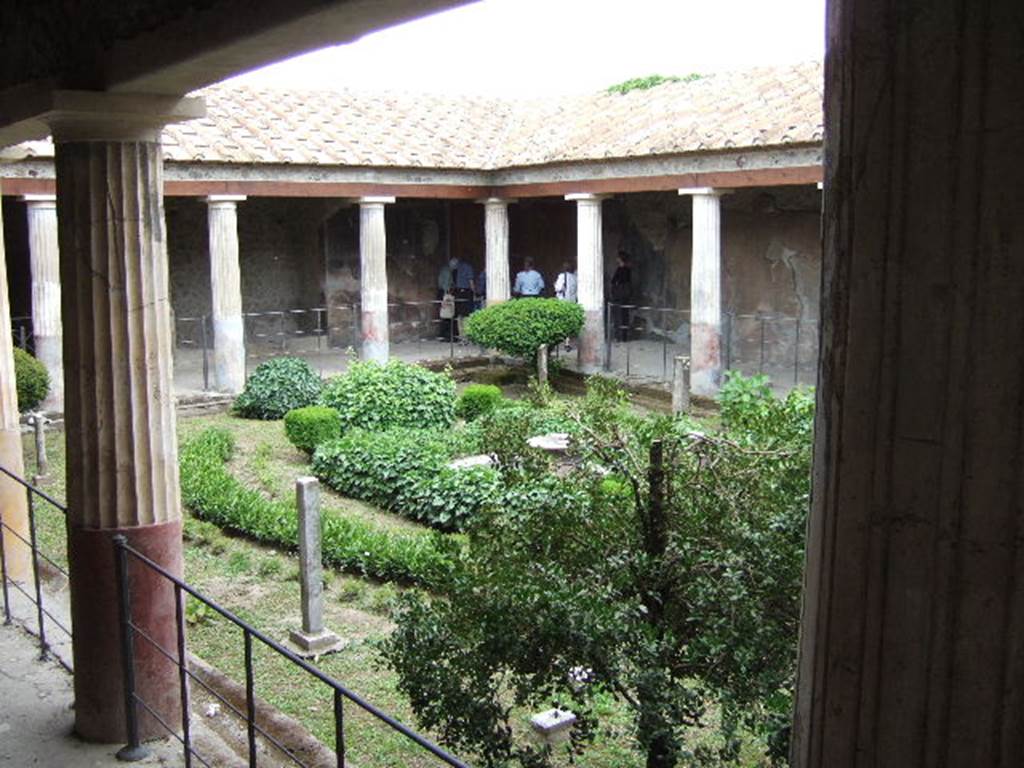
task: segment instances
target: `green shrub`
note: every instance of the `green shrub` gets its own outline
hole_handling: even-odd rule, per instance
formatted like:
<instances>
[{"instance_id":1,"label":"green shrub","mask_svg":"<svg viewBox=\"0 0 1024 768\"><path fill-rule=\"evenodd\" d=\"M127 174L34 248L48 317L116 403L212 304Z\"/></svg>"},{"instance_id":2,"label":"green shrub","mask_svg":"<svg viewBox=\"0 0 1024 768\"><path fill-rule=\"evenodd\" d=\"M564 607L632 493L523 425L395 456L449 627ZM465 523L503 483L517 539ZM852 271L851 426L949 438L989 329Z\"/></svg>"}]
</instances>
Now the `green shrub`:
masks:
<instances>
[{"instance_id":1,"label":"green shrub","mask_svg":"<svg viewBox=\"0 0 1024 768\"><path fill-rule=\"evenodd\" d=\"M298 358L283 357L270 360L259 365L247 381L244 390L236 399L233 406L235 413L245 418L268 420L282 419L288 411L317 403L324 383L305 361Z\"/></svg>"},{"instance_id":2,"label":"green shrub","mask_svg":"<svg viewBox=\"0 0 1024 768\"><path fill-rule=\"evenodd\" d=\"M529 447L526 442L530 437L555 432L573 432L576 426L564 413L554 408L535 408L524 402L511 402L504 407L496 409L476 420L465 430L476 438L477 452L495 455L502 466L520 466L526 457L543 455L543 453Z\"/></svg>"},{"instance_id":3,"label":"green shrub","mask_svg":"<svg viewBox=\"0 0 1024 768\"><path fill-rule=\"evenodd\" d=\"M499 386L484 384L471 384L460 394L455 407L455 415L467 421L471 421L482 415L491 411L500 405L503 399L502 392Z\"/></svg>"},{"instance_id":4,"label":"green shrub","mask_svg":"<svg viewBox=\"0 0 1024 768\"><path fill-rule=\"evenodd\" d=\"M246 534L256 540L291 550L297 548L297 514L293 502L270 501L257 491L243 486L224 466L234 451L234 440L229 431L210 427L183 444L180 456L182 500L197 517L225 528ZM334 510L324 510L322 514L322 550L324 563L375 578L434 587L443 583L451 576L456 556L456 544L435 533L408 532L396 533Z\"/></svg>"},{"instance_id":5,"label":"green shrub","mask_svg":"<svg viewBox=\"0 0 1024 768\"><path fill-rule=\"evenodd\" d=\"M471 341L485 347L497 349L506 354L531 360L535 359L537 348L543 344L553 346L579 333L583 325L584 316L582 307L578 304L555 299L535 298L524 298L494 305L473 313L466 321L465 332Z\"/></svg>"},{"instance_id":6,"label":"green shrub","mask_svg":"<svg viewBox=\"0 0 1024 768\"><path fill-rule=\"evenodd\" d=\"M19 411L26 412L34 410L46 397L49 393L50 387L50 377L44 364L27 352L19 348L14 348L14 356L16 387Z\"/></svg>"},{"instance_id":7,"label":"green shrub","mask_svg":"<svg viewBox=\"0 0 1024 768\"><path fill-rule=\"evenodd\" d=\"M390 511L444 530L460 530L475 516L482 506L496 499L500 484L498 471L486 467L452 471L446 464L459 452L460 439L429 430L395 429L377 433L355 428L341 438L324 443L315 452L312 465L314 474L328 486L347 496L367 501Z\"/></svg>"},{"instance_id":8,"label":"green shrub","mask_svg":"<svg viewBox=\"0 0 1024 768\"><path fill-rule=\"evenodd\" d=\"M448 428L454 421L455 385L451 378L444 373L435 373L417 365L394 360L382 366L375 362L354 362L345 374L331 379L326 384L322 398L322 403L339 411L343 432L354 427L380 431L396 427L417 428Z\"/></svg>"},{"instance_id":9,"label":"green shrub","mask_svg":"<svg viewBox=\"0 0 1024 768\"><path fill-rule=\"evenodd\" d=\"M341 433L341 421L340 416L336 409L325 406L307 406L289 411L285 416L285 431L289 441L299 449L309 454L313 453L318 445L328 440L340 437Z\"/></svg>"}]
</instances>

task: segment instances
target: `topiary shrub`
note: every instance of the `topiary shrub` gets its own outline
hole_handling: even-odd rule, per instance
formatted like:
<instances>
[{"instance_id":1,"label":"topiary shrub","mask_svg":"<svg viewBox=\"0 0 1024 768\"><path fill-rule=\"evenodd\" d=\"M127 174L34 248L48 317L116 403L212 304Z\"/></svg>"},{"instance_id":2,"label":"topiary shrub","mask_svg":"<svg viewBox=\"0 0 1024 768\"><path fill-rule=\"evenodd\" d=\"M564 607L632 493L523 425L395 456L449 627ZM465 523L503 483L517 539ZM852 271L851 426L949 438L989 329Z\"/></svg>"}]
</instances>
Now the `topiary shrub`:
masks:
<instances>
[{"instance_id":1,"label":"topiary shrub","mask_svg":"<svg viewBox=\"0 0 1024 768\"><path fill-rule=\"evenodd\" d=\"M466 322L465 333L470 340L482 346L496 349L506 354L531 360L535 359L537 348L543 344L553 346L580 332L584 321L583 308L578 304L557 299L535 298L525 298L505 302L485 308L470 315Z\"/></svg>"},{"instance_id":2,"label":"topiary shrub","mask_svg":"<svg viewBox=\"0 0 1024 768\"><path fill-rule=\"evenodd\" d=\"M393 512L446 531L462 530L484 505L494 502L501 492L500 473L489 467L454 470L447 466L464 441L436 431L400 429L372 432L360 429L349 430L342 438L324 443L316 450L313 460L313 473L328 486L347 496L367 501Z\"/></svg>"},{"instance_id":3,"label":"topiary shrub","mask_svg":"<svg viewBox=\"0 0 1024 768\"><path fill-rule=\"evenodd\" d=\"M322 379L306 362L298 358L282 357L270 360L260 364L247 380L244 391L235 399L233 407L235 413L244 418L267 420L281 419L291 410L315 404L319 398L323 387Z\"/></svg>"},{"instance_id":4,"label":"topiary shrub","mask_svg":"<svg viewBox=\"0 0 1024 768\"><path fill-rule=\"evenodd\" d=\"M343 431L354 428L380 431L398 427L426 429L450 427L454 420L455 384L448 375L430 371L417 365L394 360L382 366L375 362L354 362L345 374L331 379L326 384L322 398L322 403L339 411Z\"/></svg>"},{"instance_id":5,"label":"topiary shrub","mask_svg":"<svg viewBox=\"0 0 1024 768\"><path fill-rule=\"evenodd\" d=\"M48 371L43 363L27 352L19 348L14 348L14 356L16 387L19 411L26 412L33 410L48 396L50 387L50 379Z\"/></svg>"},{"instance_id":6,"label":"topiary shrub","mask_svg":"<svg viewBox=\"0 0 1024 768\"><path fill-rule=\"evenodd\" d=\"M309 454L313 453L318 445L328 440L341 437L341 419L336 409L325 406L314 405L292 410L287 413L284 420L286 436L295 447Z\"/></svg>"},{"instance_id":7,"label":"topiary shrub","mask_svg":"<svg viewBox=\"0 0 1024 768\"><path fill-rule=\"evenodd\" d=\"M501 404L503 400L502 390L498 386L485 384L471 384L459 395L455 408L455 415L467 421L471 421L493 410Z\"/></svg>"}]
</instances>

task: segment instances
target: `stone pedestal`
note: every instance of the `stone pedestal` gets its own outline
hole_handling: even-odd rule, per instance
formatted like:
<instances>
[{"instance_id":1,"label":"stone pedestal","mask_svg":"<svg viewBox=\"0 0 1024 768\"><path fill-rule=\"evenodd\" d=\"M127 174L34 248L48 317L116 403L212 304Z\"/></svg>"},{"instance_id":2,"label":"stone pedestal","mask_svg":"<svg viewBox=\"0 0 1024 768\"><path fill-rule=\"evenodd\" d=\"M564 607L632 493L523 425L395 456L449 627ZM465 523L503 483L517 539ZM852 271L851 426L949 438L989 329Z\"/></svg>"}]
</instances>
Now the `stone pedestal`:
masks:
<instances>
[{"instance_id":1,"label":"stone pedestal","mask_svg":"<svg viewBox=\"0 0 1024 768\"><path fill-rule=\"evenodd\" d=\"M486 301L488 306L510 300L510 275L508 205L516 201L494 198L481 201L485 207L485 237Z\"/></svg>"},{"instance_id":2,"label":"stone pedestal","mask_svg":"<svg viewBox=\"0 0 1024 768\"><path fill-rule=\"evenodd\" d=\"M395 197L367 197L359 199L360 213L360 250L361 266L360 283L361 305L361 358L385 364L389 358L389 333L388 288L386 261L386 232L384 206L395 201Z\"/></svg>"},{"instance_id":3,"label":"stone pedestal","mask_svg":"<svg viewBox=\"0 0 1024 768\"><path fill-rule=\"evenodd\" d=\"M123 697L116 695L122 682L112 537L118 533L171 573L181 574L180 502L172 371L170 303L163 202L163 164L158 132L166 122L202 115L201 102L166 98L83 93L64 100L70 108L49 115L55 146L64 340L68 523L77 734L88 741L115 742L124 739ZM129 572L135 623L165 648L175 648L174 595L167 583L132 561ZM171 725L180 722L177 670L145 641L136 639L136 674L141 695ZM156 737L164 732L151 715L139 713L143 738Z\"/></svg>"},{"instance_id":4,"label":"stone pedestal","mask_svg":"<svg viewBox=\"0 0 1024 768\"><path fill-rule=\"evenodd\" d=\"M672 399L672 413L677 415L689 411L690 405L690 359L685 356L675 356L673 366Z\"/></svg>"},{"instance_id":5,"label":"stone pedestal","mask_svg":"<svg viewBox=\"0 0 1024 768\"><path fill-rule=\"evenodd\" d=\"M0 236L0 465L22 478L25 475L14 369L12 330L11 326L6 261L3 239ZM24 487L4 476L0 477L0 519L25 540L29 539L27 502ZM10 531L4 530L4 554L9 577L17 581L26 582L31 578L31 555L29 547L17 539ZM2 212L0 212L0 232L2 232Z\"/></svg>"},{"instance_id":6,"label":"stone pedestal","mask_svg":"<svg viewBox=\"0 0 1024 768\"><path fill-rule=\"evenodd\" d=\"M578 300L584 311L584 325L579 337L578 356L579 368L584 373L597 373L603 368L606 342L604 286L604 260L601 205L606 196L590 194L566 194L566 199L577 203L577 262Z\"/></svg>"},{"instance_id":7,"label":"stone pedestal","mask_svg":"<svg viewBox=\"0 0 1024 768\"><path fill-rule=\"evenodd\" d=\"M821 355L815 431L815 455L792 759L794 768L964 768L1024 765L1024 354L1019 341L1024 337L1024 103L1020 0L908 5L872 0L836 0L829 4L825 77L825 200Z\"/></svg>"},{"instance_id":8,"label":"stone pedestal","mask_svg":"<svg viewBox=\"0 0 1024 768\"><path fill-rule=\"evenodd\" d=\"M721 384L722 374L721 246L720 199L723 191L707 188L680 189L679 194L692 196L693 217L690 320L691 324L691 388L694 393L707 396L716 396Z\"/></svg>"},{"instance_id":9,"label":"stone pedestal","mask_svg":"<svg viewBox=\"0 0 1024 768\"><path fill-rule=\"evenodd\" d=\"M288 637L301 655L313 657L338 650L344 645L338 636L325 628L323 620L323 586L319 481L313 477L301 477L296 482L296 495L298 519L298 544L299 548L302 627L300 631L291 631Z\"/></svg>"},{"instance_id":10,"label":"stone pedestal","mask_svg":"<svg viewBox=\"0 0 1024 768\"><path fill-rule=\"evenodd\" d=\"M32 311L34 354L45 365L50 376L50 391L42 406L46 410L63 412L63 364L60 280L56 197L52 195L27 195L22 198L27 205L30 264L32 288Z\"/></svg>"},{"instance_id":11,"label":"stone pedestal","mask_svg":"<svg viewBox=\"0 0 1024 768\"><path fill-rule=\"evenodd\" d=\"M232 394L240 393L244 389L246 369L239 258L239 246L237 224L237 202L246 200L245 196L218 195L207 197L212 298L213 354L213 381L215 390Z\"/></svg>"}]
</instances>

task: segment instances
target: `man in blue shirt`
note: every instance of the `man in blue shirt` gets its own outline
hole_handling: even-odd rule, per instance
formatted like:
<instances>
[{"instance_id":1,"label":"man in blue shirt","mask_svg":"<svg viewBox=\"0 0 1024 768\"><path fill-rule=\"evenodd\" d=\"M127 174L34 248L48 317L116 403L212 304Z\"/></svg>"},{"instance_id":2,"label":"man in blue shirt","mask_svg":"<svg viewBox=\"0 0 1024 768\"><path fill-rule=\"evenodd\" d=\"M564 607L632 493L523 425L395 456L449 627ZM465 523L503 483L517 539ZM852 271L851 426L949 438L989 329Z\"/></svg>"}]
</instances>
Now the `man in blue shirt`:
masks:
<instances>
[{"instance_id":1,"label":"man in blue shirt","mask_svg":"<svg viewBox=\"0 0 1024 768\"><path fill-rule=\"evenodd\" d=\"M539 296L543 293L545 286L544 280L540 273L534 269L533 260L527 257L524 261L524 269L517 274L513 288L513 295L521 297L534 297Z\"/></svg>"}]
</instances>

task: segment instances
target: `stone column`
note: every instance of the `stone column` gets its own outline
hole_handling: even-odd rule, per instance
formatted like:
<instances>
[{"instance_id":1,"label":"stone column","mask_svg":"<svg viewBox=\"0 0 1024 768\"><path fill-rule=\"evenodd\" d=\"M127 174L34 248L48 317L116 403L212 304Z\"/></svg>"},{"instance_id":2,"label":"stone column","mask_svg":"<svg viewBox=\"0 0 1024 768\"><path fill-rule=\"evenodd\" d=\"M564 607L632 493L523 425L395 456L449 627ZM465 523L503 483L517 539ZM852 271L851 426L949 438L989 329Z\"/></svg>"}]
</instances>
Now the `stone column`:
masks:
<instances>
[{"instance_id":1,"label":"stone column","mask_svg":"<svg viewBox=\"0 0 1024 768\"><path fill-rule=\"evenodd\" d=\"M23 479L25 475L14 369L12 332L4 241L2 234L2 211L0 211L0 465ZM5 477L0 475L0 519L25 540L29 539L28 512L24 487ZM4 529L4 554L9 575L14 580L24 582L31 578L30 549L9 531Z\"/></svg>"},{"instance_id":2,"label":"stone column","mask_svg":"<svg viewBox=\"0 0 1024 768\"><path fill-rule=\"evenodd\" d=\"M792 758L794 768L962 768L1024 765L1024 357L1020 342L1024 337L1024 107L1020 0L941 1L911 8L886 0L835 0L828 5L825 80L825 193L821 352L815 431L815 451Z\"/></svg>"},{"instance_id":3,"label":"stone column","mask_svg":"<svg viewBox=\"0 0 1024 768\"><path fill-rule=\"evenodd\" d=\"M386 260L386 232L384 206L395 201L395 197L364 197L359 199L360 211L360 247L361 267L360 282L361 304L361 331L362 335L361 358L385 364L389 358L389 337L388 292Z\"/></svg>"},{"instance_id":4,"label":"stone column","mask_svg":"<svg viewBox=\"0 0 1024 768\"><path fill-rule=\"evenodd\" d=\"M691 389L696 395L715 396L720 388L722 373L721 270L721 240L720 199L722 191L709 188L679 189L679 195L692 195L693 215L690 318L691 360Z\"/></svg>"},{"instance_id":5,"label":"stone column","mask_svg":"<svg viewBox=\"0 0 1024 768\"><path fill-rule=\"evenodd\" d=\"M237 223L237 202L246 200L246 196L232 195L215 195L207 197L212 300L212 319L214 343L213 358L213 385L218 391L234 394L241 393L245 384L245 354L239 258L239 247Z\"/></svg>"},{"instance_id":6,"label":"stone column","mask_svg":"<svg viewBox=\"0 0 1024 768\"><path fill-rule=\"evenodd\" d=\"M510 300L509 236L508 205L516 201L506 199L491 198L481 201L485 207L485 235L486 249L485 253L486 275L486 301L488 306Z\"/></svg>"},{"instance_id":7,"label":"stone column","mask_svg":"<svg viewBox=\"0 0 1024 768\"><path fill-rule=\"evenodd\" d=\"M69 556L77 734L88 741L117 742L125 738L117 601L112 538L123 534L130 545L172 573L182 573L181 520L172 365L168 270L163 203L163 163L158 133L166 122L200 116L204 110L197 99L65 92L58 101L69 106L48 115L55 145L64 340ZM170 584L131 559L129 572L134 622L165 648L175 649L175 598ZM177 723L180 716L177 670L147 642L135 642L138 695L168 722ZM140 716L143 737L163 735L154 719L143 712Z\"/></svg>"},{"instance_id":8,"label":"stone column","mask_svg":"<svg viewBox=\"0 0 1024 768\"><path fill-rule=\"evenodd\" d=\"M569 194L564 198L577 203L577 262L578 300L584 311L584 326L579 338L578 355L579 368L584 373L596 373L603 368L605 349L605 315L604 284L605 280L601 204L606 196L591 194Z\"/></svg>"},{"instance_id":9,"label":"stone column","mask_svg":"<svg viewBox=\"0 0 1024 768\"><path fill-rule=\"evenodd\" d=\"M27 203L29 245L32 288L32 317L35 355L46 367L50 375L50 393L42 405L46 410L63 411L63 365L61 307L61 297L56 200L55 195L27 195L22 198Z\"/></svg>"}]
</instances>

